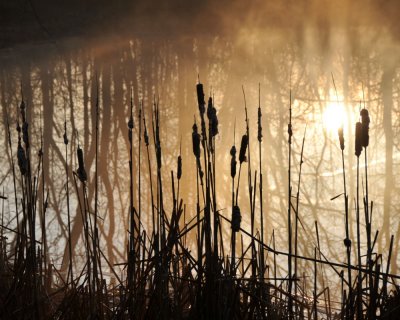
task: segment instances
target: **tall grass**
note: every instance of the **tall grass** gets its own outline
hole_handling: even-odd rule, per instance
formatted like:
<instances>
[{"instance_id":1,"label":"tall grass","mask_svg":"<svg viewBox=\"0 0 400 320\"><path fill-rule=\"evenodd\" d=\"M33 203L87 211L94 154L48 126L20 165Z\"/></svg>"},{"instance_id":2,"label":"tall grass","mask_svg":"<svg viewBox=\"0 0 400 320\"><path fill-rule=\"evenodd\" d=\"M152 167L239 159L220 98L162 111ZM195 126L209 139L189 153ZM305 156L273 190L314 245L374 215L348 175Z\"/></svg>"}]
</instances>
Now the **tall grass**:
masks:
<instances>
[{"instance_id":1,"label":"tall grass","mask_svg":"<svg viewBox=\"0 0 400 320\"><path fill-rule=\"evenodd\" d=\"M90 182L82 148L78 141L76 152L78 167L72 175L84 230L85 259L83 265L74 265L71 237L68 136L66 115L64 122L65 168L67 201L68 273L63 275L52 263L46 244L46 212L48 197L45 193L45 183L43 165L43 142L41 137L38 167L32 170L32 157L30 137L25 102L21 102L17 119L8 119L6 124L9 148L12 153L13 148L9 121L17 122L18 146L11 158L16 208L16 230L8 228L3 223L5 212L4 202L9 195L2 195L2 217L0 240L0 318L12 319L263 319L302 319L306 318L351 319L396 319L399 315L398 275L390 274L389 268L393 245L393 235L386 263L375 250L376 235L372 240L372 201L369 205L367 157L370 119L366 107L361 110L361 121L356 124L355 140L357 163L356 225L357 231L357 263L352 265L348 196L346 183L343 127L338 131L343 173L346 263L328 260L322 251L317 221L315 223L316 239L313 256L299 255L298 240L301 236L299 224L303 227L299 213L301 193L301 180L306 131L304 130L300 155L297 195L293 198L292 177L293 138L297 135L297 125L292 118L291 91L289 98L288 146L288 175L287 228L288 252L277 251L275 231L268 235L263 225L271 223L264 209L263 173L266 169L262 155L262 111L260 99L257 111L257 141L251 139L252 129L244 92L244 116L246 131L242 136L238 156L236 148L236 124L233 134L233 144L230 151L231 218L226 217L219 206L221 196L217 189L219 176L216 168L217 156L220 149L217 137L219 133L218 109L212 96L208 100L207 107L202 83L196 85L198 109L192 128L192 165L195 169L196 203L194 219L186 222L186 208L180 194L181 179L185 176L181 149L177 158L176 172L170 171L171 196L166 198L162 146L166 137L161 136L160 105L156 97L151 108L151 118L146 122L145 104L141 103L136 114L132 94L127 125L129 145L129 159L119 159L129 163L129 224L126 248L125 275L120 277L101 249L99 234L100 212L104 209L99 205L98 138L101 112L97 95L95 110L95 155L94 186ZM341 310L333 314L329 288L325 284L323 265L333 269L342 285ZM360 245L362 241L359 194L359 158L363 149L365 154L364 191L365 234L367 249L364 256ZM258 143L258 173L251 170L251 147L252 142ZM147 157L149 190L143 191L141 159ZM287 276L278 278L278 268L286 266L277 263L279 255L287 258ZM144 192L150 192L150 208L147 213L141 199ZM259 218L261 230L255 230L257 190L259 197ZM105 264L118 282L113 284L102 272ZM12 252L7 252L8 238L12 233L16 239ZM247 193L240 193L246 182L241 180L242 169L247 170ZM312 270L302 270L298 260L312 262ZM241 224L242 215L250 216L250 231ZM90 207L88 194L91 189L95 193L94 211ZM249 212L242 212L239 204L249 200ZM231 230L230 243L226 243L223 233L225 229ZM188 235L197 240L193 245L186 243ZM146 215L152 217L150 226L143 223ZM21 186L17 186L17 165L19 170ZM312 273L312 278L300 277L307 271ZM135 167L132 160L138 154L139 164ZM36 229L41 231L41 241L37 240ZM155 154L156 164L151 163L151 154ZM150 138L148 121L151 125L152 143ZM153 186L153 171L157 182ZM42 181L39 193L39 176ZM146 156L141 155L145 146ZM319 286L318 278L324 279ZM139 139L133 140L136 132Z\"/></svg>"}]
</instances>

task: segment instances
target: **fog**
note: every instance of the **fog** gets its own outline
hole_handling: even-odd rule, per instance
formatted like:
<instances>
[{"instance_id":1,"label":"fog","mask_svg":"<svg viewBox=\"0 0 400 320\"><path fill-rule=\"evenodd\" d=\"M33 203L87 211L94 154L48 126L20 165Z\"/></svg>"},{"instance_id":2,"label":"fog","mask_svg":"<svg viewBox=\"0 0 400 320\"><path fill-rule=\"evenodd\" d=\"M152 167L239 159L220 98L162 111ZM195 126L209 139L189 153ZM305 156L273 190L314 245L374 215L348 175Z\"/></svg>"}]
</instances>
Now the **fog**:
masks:
<instances>
[{"instance_id":1,"label":"fog","mask_svg":"<svg viewBox=\"0 0 400 320\"><path fill-rule=\"evenodd\" d=\"M140 171L141 194L137 190L139 176L135 175L135 204L141 203L143 228L152 233L148 158L142 136L139 141L139 106L143 104L143 113L148 121L148 131L152 141L151 117L154 100L159 103L161 121L162 169L167 216L172 210L171 170L176 171L177 158L181 147L183 166L180 194L185 205L186 222L196 216L196 161L192 151L192 124L199 121L196 93L198 79L204 84L206 99L211 93L217 110L219 125L216 148L218 211L228 218L231 214L230 149L235 140L237 149L246 129L243 90L245 94L250 125L251 167L258 171L257 116L259 88L263 132L262 153L264 233L268 243L274 229L279 250L287 252L288 155L287 128L291 93L293 134L291 177L293 201L298 189L301 146L305 135L304 155L299 196L299 255L312 256L317 242L314 222L318 221L321 250L330 261L345 262L344 197L333 198L343 192L342 161L337 132L328 131L322 117L327 106L340 100L346 114L344 151L350 214L350 238L355 239L356 158L354 154L354 126L362 106L370 112L370 144L368 148L369 200L373 202L372 234L379 230L376 247L386 260L391 234L395 235L391 273L398 272L400 233L398 183L396 176L400 173L399 144L400 30L397 15L400 5L395 1L218 1L175 1L161 3L157 1L140 1L130 5L122 1L85 1L70 1L61 5L50 1L19 1L2 5L0 52L1 153L0 186L8 196L3 224L13 229L16 223L10 158L16 156L18 107L22 93L27 106L32 148L35 153L39 150L41 131L43 136L45 192L48 196L47 224L49 252L56 266L65 272L68 263L67 236L65 153L63 139L65 120L69 139L68 159L71 170L78 169L76 151L78 144L82 147L89 178L88 197L90 207L94 208L95 158L95 111L97 92L99 100L99 158L98 163L100 244L112 265L125 262L128 237L129 189L129 152L128 125L132 87L135 120L133 168ZM76 192L72 184L70 188L73 244L76 269L84 257L82 226ZM250 228L247 177L242 175L239 197L245 230ZM221 223L225 249L229 252L231 227ZM8 144L6 117L11 124L12 154ZM260 228L260 202L256 201L256 230ZM281 257L280 273L286 274L286 258ZM150 162L155 165L154 145L150 145ZM195 233L187 244L195 250ZM366 239L362 232L362 247L366 248ZM308 262L298 262L305 271ZM363 172L365 159L362 155L360 162ZM339 286L339 281L332 280L332 287ZM139 159L138 146L140 142L142 150Z\"/></svg>"}]
</instances>

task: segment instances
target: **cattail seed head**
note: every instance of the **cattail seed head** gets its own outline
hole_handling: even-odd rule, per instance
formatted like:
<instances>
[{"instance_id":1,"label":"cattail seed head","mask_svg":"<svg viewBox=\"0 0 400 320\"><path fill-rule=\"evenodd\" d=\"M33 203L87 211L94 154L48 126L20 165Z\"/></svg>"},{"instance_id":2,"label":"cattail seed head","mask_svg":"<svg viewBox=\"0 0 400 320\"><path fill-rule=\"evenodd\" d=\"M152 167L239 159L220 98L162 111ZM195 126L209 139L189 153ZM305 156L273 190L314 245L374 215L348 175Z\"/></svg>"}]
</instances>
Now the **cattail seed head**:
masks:
<instances>
[{"instance_id":1,"label":"cattail seed head","mask_svg":"<svg viewBox=\"0 0 400 320\"><path fill-rule=\"evenodd\" d=\"M148 146L149 144L149 138L147 130L147 128L145 125L144 132L144 137L145 145Z\"/></svg>"},{"instance_id":2,"label":"cattail seed head","mask_svg":"<svg viewBox=\"0 0 400 320\"><path fill-rule=\"evenodd\" d=\"M77 152L78 164L78 169L77 171L78 177L81 182L85 182L87 179L87 175L84 166L83 152L81 148L78 146Z\"/></svg>"},{"instance_id":3,"label":"cattail seed head","mask_svg":"<svg viewBox=\"0 0 400 320\"><path fill-rule=\"evenodd\" d=\"M259 142L261 142L262 138L262 127L261 120L262 116L261 109L259 106L258 111L258 132L257 137Z\"/></svg>"},{"instance_id":4,"label":"cattail seed head","mask_svg":"<svg viewBox=\"0 0 400 320\"><path fill-rule=\"evenodd\" d=\"M361 142L363 147L368 147L369 143L369 129L370 119L369 115L368 110L364 108L360 112L362 127Z\"/></svg>"},{"instance_id":5,"label":"cattail seed head","mask_svg":"<svg viewBox=\"0 0 400 320\"><path fill-rule=\"evenodd\" d=\"M196 86L199 111L202 116L205 112L205 103L204 96L203 85L200 83L199 82Z\"/></svg>"},{"instance_id":6,"label":"cattail seed head","mask_svg":"<svg viewBox=\"0 0 400 320\"><path fill-rule=\"evenodd\" d=\"M20 169L21 175L25 175L27 171L27 160L26 158L25 151L21 145L20 139L18 143L17 155L18 161L18 165Z\"/></svg>"},{"instance_id":7,"label":"cattail seed head","mask_svg":"<svg viewBox=\"0 0 400 320\"><path fill-rule=\"evenodd\" d=\"M131 131L134 127L133 117L131 115L130 118L128 122L128 127Z\"/></svg>"},{"instance_id":8,"label":"cattail seed head","mask_svg":"<svg viewBox=\"0 0 400 320\"><path fill-rule=\"evenodd\" d=\"M231 157L231 177L234 178L236 174L236 167L237 163L236 158L236 147L234 146L233 145L230 151Z\"/></svg>"},{"instance_id":9,"label":"cattail seed head","mask_svg":"<svg viewBox=\"0 0 400 320\"><path fill-rule=\"evenodd\" d=\"M355 131L355 154L358 158L361 154L362 150L362 126L361 122L357 122L356 124Z\"/></svg>"},{"instance_id":10,"label":"cattail seed head","mask_svg":"<svg viewBox=\"0 0 400 320\"><path fill-rule=\"evenodd\" d=\"M64 144L67 145L68 145L69 142L66 131L65 131L63 135Z\"/></svg>"},{"instance_id":11,"label":"cattail seed head","mask_svg":"<svg viewBox=\"0 0 400 320\"><path fill-rule=\"evenodd\" d=\"M27 122L24 122L22 127L23 139L24 142L27 148L29 148L29 141L28 126L29 126Z\"/></svg>"},{"instance_id":12,"label":"cattail seed head","mask_svg":"<svg viewBox=\"0 0 400 320\"><path fill-rule=\"evenodd\" d=\"M237 148L233 145L231 149L230 150L230 155L233 157L237 156L236 155L236 151L237 153L236 149Z\"/></svg>"},{"instance_id":13,"label":"cattail seed head","mask_svg":"<svg viewBox=\"0 0 400 320\"><path fill-rule=\"evenodd\" d=\"M233 206L232 210L231 227L233 232L237 232L240 231L241 218L241 214L239 206Z\"/></svg>"},{"instance_id":14,"label":"cattail seed head","mask_svg":"<svg viewBox=\"0 0 400 320\"><path fill-rule=\"evenodd\" d=\"M20 106L20 111L22 119L22 122L25 122L25 114L26 106L24 100L22 99Z\"/></svg>"},{"instance_id":15,"label":"cattail seed head","mask_svg":"<svg viewBox=\"0 0 400 320\"><path fill-rule=\"evenodd\" d=\"M201 179L203 178L204 174L203 170L200 168L199 171L199 175Z\"/></svg>"},{"instance_id":16,"label":"cattail seed head","mask_svg":"<svg viewBox=\"0 0 400 320\"><path fill-rule=\"evenodd\" d=\"M344 150L345 146L344 141L343 126L341 126L340 128L339 126L338 133L340 145L341 150Z\"/></svg>"},{"instance_id":17,"label":"cattail seed head","mask_svg":"<svg viewBox=\"0 0 400 320\"><path fill-rule=\"evenodd\" d=\"M178 156L177 163L177 179L179 180L181 178L182 174L182 157L180 156Z\"/></svg>"},{"instance_id":18,"label":"cattail seed head","mask_svg":"<svg viewBox=\"0 0 400 320\"><path fill-rule=\"evenodd\" d=\"M241 145L239 155L239 159L240 163L242 163L246 161L246 152L248 144L248 138L247 134L246 134L242 136Z\"/></svg>"},{"instance_id":19,"label":"cattail seed head","mask_svg":"<svg viewBox=\"0 0 400 320\"><path fill-rule=\"evenodd\" d=\"M67 123L65 119L64 124L64 132L63 136L64 144L67 145L68 145L69 141L68 142L67 131Z\"/></svg>"},{"instance_id":20,"label":"cattail seed head","mask_svg":"<svg viewBox=\"0 0 400 320\"><path fill-rule=\"evenodd\" d=\"M288 143L291 144L291 141L293 133L292 129L292 125L290 122L288 125L288 134L289 138L288 139Z\"/></svg>"},{"instance_id":21,"label":"cattail seed head","mask_svg":"<svg viewBox=\"0 0 400 320\"><path fill-rule=\"evenodd\" d=\"M20 108L21 112L24 112L25 108L26 108L24 100L22 99L21 103L20 104Z\"/></svg>"},{"instance_id":22,"label":"cattail seed head","mask_svg":"<svg viewBox=\"0 0 400 320\"><path fill-rule=\"evenodd\" d=\"M196 158L199 159L200 157L200 136L198 132L197 126L195 123L192 128L193 130L192 134L192 138L193 152Z\"/></svg>"},{"instance_id":23,"label":"cattail seed head","mask_svg":"<svg viewBox=\"0 0 400 320\"><path fill-rule=\"evenodd\" d=\"M156 146L156 151L157 165L158 169L161 169L162 165L161 156L162 152L161 151L161 146L158 142Z\"/></svg>"},{"instance_id":24,"label":"cattail seed head","mask_svg":"<svg viewBox=\"0 0 400 320\"><path fill-rule=\"evenodd\" d=\"M209 118L211 137L216 136L218 133L218 121L216 109L213 105L213 102L211 96L208 101L207 114L208 120Z\"/></svg>"}]
</instances>

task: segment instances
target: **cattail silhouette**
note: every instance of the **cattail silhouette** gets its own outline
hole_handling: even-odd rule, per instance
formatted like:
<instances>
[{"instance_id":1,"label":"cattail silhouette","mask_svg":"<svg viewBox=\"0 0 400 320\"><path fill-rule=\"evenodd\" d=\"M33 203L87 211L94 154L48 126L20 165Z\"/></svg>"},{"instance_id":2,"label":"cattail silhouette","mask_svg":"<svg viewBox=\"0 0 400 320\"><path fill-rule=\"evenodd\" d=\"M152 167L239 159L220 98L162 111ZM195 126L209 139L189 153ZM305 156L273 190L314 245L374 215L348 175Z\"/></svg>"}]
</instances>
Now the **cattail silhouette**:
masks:
<instances>
[{"instance_id":1,"label":"cattail silhouette","mask_svg":"<svg viewBox=\"0 0 400 320\"><path fill-rule=\"evenodd\" d=\"M361 139L361 143L364 148L368 147L369 143L369 129L370 119L368 110L364 108L360 112L362 128Z\"/></svg>"},{"instance_id":2,"label":"cattail silhouette","mask_svg":"<svg viewBox=\"0 0 400 320\"><path fill-rule=\"evenodd\" d=\"M144 120L144 139L146 147L149 146L149 138L147 130L147 127L145 122L145 118L143 118Z\"/></svg>"},{"instance_id":3,"label":"cattail silhouette","mask_svg":"<svg viewBox=\"0 0 400 320\"><path fill-rule=\"evenodd\" d=\"M28 126L29 126L27 122L25 121L22 126L22 132L23 140L25 144L26 148L29 148L29 143Z\"/></svg>"},{"instance_id":4,"label":"cattail silhouette","mask_svg":"<svg viewBox=\"0 0 400 320\"><path fill-rule=\"evenodd\" d=\"M132 131L134 127L134 123L132 113L128 122L128 126L129 130L128 135L130 143L132 140Z\"/></svg>"},{"instance_id":5,"label":"cattail silhouette","mask_svg":"<svg viewBox=\"0 0 400 320\"><path fill-rule=\"evenodd\" d=\"M236 147L234 146L233 145L230 151L231 159L231 176L233 179L236 175L236 167L237 163L236 158Z\"/></svg>"},{"instance_id":6,"label":"cattail silhouette","mask_svg":"<svg viewBox=\"0 0 400 320\"><path fill-rule=\"evenodd\" d=\"M288 125L288 143L291 144L293 132L292 129L292 125L290 122Z\"/></svg>"},{"instance_id":7,"label":"cattail silhouette","mask_svg":"<svg viewBox=\"0 0 400 320\"><path fill-rule=\"evenodd\" d=\"M362 150L362 124L361 122L357 122L356 124L355 131L355 154L358 158L361 154Z\"/></svg>"},{"instance_id":8,"label":"cattail silhouette","mask_svg":"<svg viewBox=\"0 0 400 320\"><path fill-rule=\"evenodd\" d=\"M242 137L240 150L239 154L239 158L240 164L246 161L246 152L248 144L248 138L247 134L244 134Z\"/></svg>"},{"instance_id":9,"label":"cattail silhouette","mask_svg":"<svg viewBox=\"0 0 400 320\"><path fill-rule=\"evenodd\" d=\"M257 121L258 127L258 131L257 138L260 143L262 139L262 130L261 117L262 119L261 107L258 107L258 123Z\"/></svg>"},{"instance_id":10,"label":"cattail silhouette","mask_svg":"<svg viewBox=\"0 0 400 320\"><path fill-rule=\"evenodd\" d=\"M196 159L200 159L200 135L198 132L197 124L194 124L192 128L193 129L192 136L193 152L196 158Z\"/></svg>"},{"instance_id":11,"label":"cattail silhouette","mask_svg":"<svg viewBox=\"0 0 400 320\"><path fill-rule=\"evenodd\" d=\"M195 123L192 128L193 130L192 134L192 138L193 152L196 158L196 162L198 167L200 178L203 178L204 173L203 173L200 162L200 157L201 153L200 148L200 135L198 132L197 124Z\"/></svg>"},{"instance_id":12,"label":"cattail silhouette","mask_svg":"<svg viewBox=\"0 0 400 320\"><path fill-rule=\"evenodd\" d=\"M179 154L177 161L177 178L179 181L182 175L182 158Z\"/></svg>"},{"instance_id":13,"label":"cattail silhouette","mask_svg":"<svg viewBox=\"0 0 400 320\"><path fill-rule=\"evenodd\" d=\"M84 166L83 153L82 149L78 146L77 152L78 164L78 169L77 171L78 177L81 182L85 182L87 179L87 175Z\"/></svg>"},{"instance_id":14,"label":"cattail silhouette","mask_svg":"<svg viewBox=\"0 0 400 320\"><path fill-rule=\"evenodd\" d=\"M63 140L65 145L68 145L69 142L66 131L66 122L64 125L64 129Z\"/></svg>"},{"instance_id":15,"label":"cattail silhouette","mask_svg":"<svg viewBox=\"0 0 400 320\"><path fill-rule=\"evenodd\" d=\"M341 126L340 128L339 126L338 133L340 145L340 149L343 150L345 149L343 129L343 126Z\"/></svg>"},{"instance_id":16,"label":"cattail silhouette","mask_svg":"<svg viewBox=\"0 0 400 320\"><path fill-rule=\"evenodd\" d=\"M236 206L233 206L231 223L231 227L233 231L233 232L237 232L240 230L241 218L241 214L239 206L235 205Z\"/></svg>"},{"instance_id":17,"label":"cattail silhouette","mask_svg":"<svg viewBox=\"0 0 400 320\"><path fill-rule=\"evenodd\" d=\"M27 171L27 161L25 153L25 151L22 146L21 143L20 139L19 138L18 144L17 155L18 161L18 165L20 169L21 175L25 175Z\"/></svg>"},{"instance_id":18,"label":"cattail silhouette","mask_svg":"<svg viewBox=\"0 0 400 320\"><path fill-rule=\"evenodd\" d=\"M203 86L201 83L198 83L196 86L197 91L197 95L199 110L201 116L204 115L205 111L205 104Z\"/></svg>"},{"instance_id":19,"label":"cattail silhouette","mask_svg":"<svg viewBox=\"0 0 400 320\"><path fill-rule=\"evenodd\" d=\"M218 133L218 121L216 108L214 107L212 98L210 97L208 101L207 114L210 124L210 128L211 136L210 138L216 136Z\"/></svg>"}]
</instances>

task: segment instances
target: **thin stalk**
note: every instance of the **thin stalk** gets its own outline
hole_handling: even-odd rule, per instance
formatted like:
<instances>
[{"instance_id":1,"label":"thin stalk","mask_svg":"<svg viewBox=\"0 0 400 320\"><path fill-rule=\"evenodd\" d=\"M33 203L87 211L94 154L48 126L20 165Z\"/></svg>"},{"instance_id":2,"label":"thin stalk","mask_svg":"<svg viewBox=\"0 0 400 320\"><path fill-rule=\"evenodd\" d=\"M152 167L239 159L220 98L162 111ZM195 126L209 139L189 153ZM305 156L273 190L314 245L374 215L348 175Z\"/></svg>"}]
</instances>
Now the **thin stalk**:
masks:
<instances>
[{"instance_id":1,"label":"thin stalk","mask_svg":"<svg viewBox=\"0 0 400 320\"><path fill-rule=\"evenodd\" d=\"M293 312L292 308L293 304L292 297L292 240L291 217L291 195L292 191L291 180L291 159L292 145L291 147L292 141L292 115L291 94L291 90L290 90L289 113L288 136L288 144L289 148L288 153L288 250L288 293L288 304L289 320L293 319Z\"/></svg>"},{"instance_id":2,"label":"thin stalk","mask_svg":"<svg viewBox=\"0 0 400 320\"><path fill-rule=\"evenodd\" d=\"M300 159L299 173L298 178L298 182L296 200L295 219L296 217L295 224L295 236L294 243L295 251L295 255L296 257L298 254L298 232L299 210L299 201L300 193L301 179L303 160L304 149L305 139L307 126L306 124L304 131ZM294 262L294 277L297 278L297 258L295 257ZM297 291L298 287L296 283L295 288L295 295L297 298Z\"/></svg>"},{"instance_id":3,"label":"thin stalk","mask_svg":"<svg viewBox=\"0 0 400 320\"><path fill-rule=\"evenodd\" d=\"M68 250L69 254L68 275L70 279L70 283L74 286L73 267L72 269L73 259L72 253L71 234L71 222L70 209L69 186L69 178L68 155L68 142L69 144L67 133L67 128L66 117L65 115L64 126L64 133L65 155L65 164L66 186L67 208L67 216L68 238Z\"/></svg>"},{"instance_id":4,"label":"thin stalk","mask_svg":"<svg viewBox=\"0 0 400 320\"><path fill-rule=\"evenodd\" d=\"M356 213L357 235L357 244L358 266L358 270L357 293L357 318L358 320L362 319L362 283L361 266L362 268L361 259L361 247L360 240L361 242L360 233L360 219L359 196L359 157L357 157L357 171L356 194Z\"/></svg>"}]
</instances>

